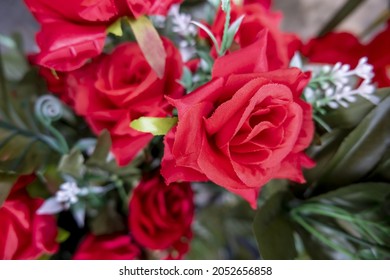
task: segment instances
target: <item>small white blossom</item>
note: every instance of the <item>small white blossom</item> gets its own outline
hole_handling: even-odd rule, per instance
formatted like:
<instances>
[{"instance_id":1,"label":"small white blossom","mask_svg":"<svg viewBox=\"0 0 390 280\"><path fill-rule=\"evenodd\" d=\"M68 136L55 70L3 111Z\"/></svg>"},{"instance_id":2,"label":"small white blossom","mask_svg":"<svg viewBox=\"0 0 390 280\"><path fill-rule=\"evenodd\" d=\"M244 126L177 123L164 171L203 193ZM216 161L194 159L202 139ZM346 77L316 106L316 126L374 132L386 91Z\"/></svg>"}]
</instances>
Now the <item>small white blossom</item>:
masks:
<instances>
[{"instance_id":1,"label":"small white blossom","mask_svg":"<svg viewBox=\"0 0 390 280\"><path fill-rule=\"evenodd\" d=\"M374 76L373 70L373 66L367 63L368 60L367 57L364 57L360 59L358 64L354 71L356 75L363 79L367 80L371 80Z\"/></svg>"},{"instance_id":2,"label":"small white blossom","mask_svg":"<svg viewBox=\"0 0 390 280\"><path fill-rule=\"evenodd\" d=\"M89 196L87 195L92 194L101 194L109 191L113 189L113 187L90 186L79 188L74 181L68 181L60 185L59 189L54 196L47 199L37 211L37 213L41 215L48 214L55 214L68 209L73 205L77 205L81 197Z\"/></svg>"},{"instance_id":3,"label":"small white blossom","mask_svg":"<svg viewBox=\"0 0 390 280\"><path fill-rule=\"evenodd\" d=\"M175 5L171 8L170 12L170 16L172 17L173 28L172 26L172 31L184 37L191 37L196 36L197 32L196 28L192 23L191 25L191 20L192 20L190 15L182 13L179 12L179 5Z\"/></svg>"},{"instance_id":4,"label":"small white blossom","mask_svg":"<svg viewBox=\"0 0 390 280\"><path fill-rule=\"evenodd\" d=\"M150 17L153 23L153 25L157 27L158 28L164 28L166 23L166 17L161 15L154 15Z\"/></svg>"},{"instance_id":5,"label":"small white blossom","mask_svg":"<svg viewBox=\"0 0 390 280\"><path fill-rule=\"evenodd\" d=\"M372 80L374 76L372 65L368 64L368 59L364 57L359 60L359 61L357 66L353 69L347 64L337 63L332 67L328 65L320 67L316 66L306 67L306 70L310 70L313 72L312 87L304 93L307 101L319 107L325 106L326 105L334 109L338 108L339 106L346 107L357 100L357 96L360 96L375 104L379 103L379 98L374 95L375 87L372 83Z\"/></svg>"},{"instance_id":6,"label":"small white blossom","mask_svg":"<svg viewBox=\"0 0 390 280\"><path fill-rule=\"evenodd\" d=\"M64 204L65 208L68 209L70 208L70 205L77 203L79 199L78 200L78 195L79 195L81 191L80 189L75 182L66 182L62 184L61 183L60 187L55 196L57 201Z\"/></svg>"}]
</instances>

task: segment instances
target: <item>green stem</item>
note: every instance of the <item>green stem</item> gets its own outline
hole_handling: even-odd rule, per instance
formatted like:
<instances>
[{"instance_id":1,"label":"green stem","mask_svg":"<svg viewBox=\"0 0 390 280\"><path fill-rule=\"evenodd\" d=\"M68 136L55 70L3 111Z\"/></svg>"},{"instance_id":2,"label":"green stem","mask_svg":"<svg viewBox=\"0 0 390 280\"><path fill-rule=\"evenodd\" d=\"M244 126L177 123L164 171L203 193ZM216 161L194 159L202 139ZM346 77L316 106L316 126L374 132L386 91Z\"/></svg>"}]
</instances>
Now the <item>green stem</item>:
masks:
<instances>
[{"instance_id":1,"label":"green stem","mask_svg":"<svg viewBox=\"0 0 390 280\"><path fill-rule=\"evenodd\" d=\"M313 115L313 119L320 125L328 132L331 132L332 130L332 128L323 120L318 116L317 117L314 113Z\"/></svg>"},{"instance_id":2,"label":"green stem","mask_svg":"<svg viewBox=\"0 0 390 280\"><path fill-rule=\"evenodd\" d=\"M314 84L316 84L324 82L333 82L333 78L332 76L320 75L316 77L312 79L311 79L308 86L315 86L316 88L318 87Z\"/></svg>"},{"instance_id":3,"label":"green stem","mask_svg":"<svg viewBox=\"0 0 390 280\"><path fill-rule=\"evenodd\" d=\"M226 51L226 47L228 38L228 31L230 23L231 13L231 5L229 0L229 4L226 6L226 10L225 12L226 16L225 20L223 37L221 47L219 52L219 56L223 56L224 55Z\"/></svg>"}]
</instances>

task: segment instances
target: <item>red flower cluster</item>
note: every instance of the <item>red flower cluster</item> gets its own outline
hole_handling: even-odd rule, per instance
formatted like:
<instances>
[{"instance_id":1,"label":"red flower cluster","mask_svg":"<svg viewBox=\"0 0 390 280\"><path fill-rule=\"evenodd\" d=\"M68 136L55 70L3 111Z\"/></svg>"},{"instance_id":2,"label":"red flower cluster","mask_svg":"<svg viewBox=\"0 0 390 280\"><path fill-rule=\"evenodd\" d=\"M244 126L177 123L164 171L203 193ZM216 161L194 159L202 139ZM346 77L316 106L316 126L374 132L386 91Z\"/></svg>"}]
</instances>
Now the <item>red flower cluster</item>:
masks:
<instances>
[{"instance_id":1,"label":"red flower cluster","mask_svg":"<svg viewBox=\"0 0 390 280\"><path fill-rule=\"evenodd\" d=\"M36 63L42 66L60 71L69 71L79 68L86 63L88 59L92 58L98 55L102 52L107 34L107 30L109 26L122 17L138 17L144 15L160 14L165 15L172 4L181 2L181 0L164 0L160 1L148 0L141 1L139 0L102 0L96 1L92 0L61 0L57 1L45 0L25 0L26 5L33 14L42 27L41 30L37 35L37 43L41 51L36 57Z\"/></svg>"},{"instance_id":2,"label":"red flower cluster","mask_svg":"<svg viewBox=\"0 0 390 280\"><path fill-rule=\"evenodd\" d=\"M131 121L142 116L166 117L172 110L164 96L176 98L183 94L183 90L177 81L182 75L182 62L179 52L169 40L163 39L164 46L167 54L165 76L160 80L147 62L139 47L136 43L127 43L120 45L109 55L102 55L80 69L69 73L66 82L68 93L66 99L70 100L77 113L85 117L93 131L97 134L104 129L109 129L112 140L112 149L119 164L124 165L130 162L139 151L147 145L153 136L149 134L139 132L129 127Z\"/></svg>"},{"instance_id":3,"label":"red flower cluster","mask_svg":"<svg viewBox=\"0 0 390 280\"><path fill-rule=\"evenodd\" d=\"M35 259L45 254L52 254L57 251L58 245L56 241L57 233L57 228L55 218L49 215L40 215L36 214L36 210L42 205L44 199L34 199L30 198L27 192L24 188L34 180L35 176L21 176L14 185L11 193L0 210L0 219L1 223L0 238L0 259L7 259L5 260L18 259L22 260L31 259Z\"/></svg>"}]
</instances>

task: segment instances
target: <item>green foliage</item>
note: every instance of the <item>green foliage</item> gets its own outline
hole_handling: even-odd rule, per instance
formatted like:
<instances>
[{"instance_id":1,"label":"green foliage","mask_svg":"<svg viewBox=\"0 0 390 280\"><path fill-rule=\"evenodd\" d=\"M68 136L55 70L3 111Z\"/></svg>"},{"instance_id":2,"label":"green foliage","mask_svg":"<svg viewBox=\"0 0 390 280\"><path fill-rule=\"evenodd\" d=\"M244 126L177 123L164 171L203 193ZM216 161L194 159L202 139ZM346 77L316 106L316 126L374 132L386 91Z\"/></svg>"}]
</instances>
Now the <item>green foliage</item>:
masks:
<instances>
[{"instance_id":1,"label":"green foliage","mask_svg":"<svg viewBox=\"0 0 390 280\"><path fill-rule=\"evenodd\" d=\"M254 231L258 244L261 256L264 259L293 259L297 257L297 251L295 247L294 232L287 217L287 212L283 209L288 201L292 198L290 192L280 192L282 191L274 193L258 210L254 220Z\"/></svg>"},{"instance_id":2,"label":"green foliage","mask_svg":"<svg viewBox=\"0 0 390 280\"><path fill-rule=\"evenodd\" d=\"M321 248L325 245L339 253L341 258L364 259L381 259L390 257L390 224L388 207L390 198L390 184L378 183L363 183L349 186L315 197L296 207L290 211L292 220L313 236L309 236L306 234L301 234L302 241L309 247L313 245L312 243L316 244L317 248ZM319 258L314 253L313 258Z\"/></svg>"},{"instance_id":3,"label":"green foliage","mask_svg":"<svg viewBox=\"0 0 390 280\"><path fill-rule=\"evenodd\" d=\"M316 161L316 167L305 172L307 183L303 186L292 185L290 190L281 188L274 192L268 192L268 187L262 194L263 201L254 221L254 228L261 255L265 258L284 259L299 258L306 255L312 259L390 259L390 222L389 218L390 192L389 168L390 164L390 127L388 123L390 116L390 88L378 90L377 95L381 97L381 103L376 106L364 99L350 105L349 109L339 108L324 116L324 120L331 126L332 130L321 135L318 143L314 143L307 153ZM304 245L300 250L299 244Z\"/></svg>"},{"instance_id":4,"label":"green foliage","mask_svg":"<svg viewBox=\"0 0 390 280\"><path fill-rule=\"evenodd\" d=\"M2 102L0 104L0 172L9 172L21 174L28 174L45 166L50 155L50 143L54 143L55 141L41 124L34 117L33 105L38 93L42 92L43 88L37 73L34 69L29 70L25 73L20 81L14 82L10 82L6 79L4 69L2 56L0 53L0 98ZM25 61L25 57L19 59ZM14 68L18 65L12 64Z\"/></svg>"},{"instance_id":5,"label":"green foliage","mask_svg":"<svg viewBox=\"0 0 390 280\"><path fill-rule=\"evenodd\" d=\"M337 110L331 110L321 117L331 128L336 128L347 129L352 128L359 124L366 115L371 111L376 108L376 105L361 97L357 97L359 98L354 102L349 104L348 108L340 106ZM390 95L390 88L384 88L376 91L375 95L382 101Z\"/></svg>"},{"instance_id":6,"label":"green foliage","mask_svg":"<svg viewBox=\"0 0 390 280\"><path fill-rule=\"evenodd\" d=\"M16 181L18 177L14 175L6 174L0 172L0 208L7 197L13 185Z\"/></svg>"},{"instance_id":7,"label":"green foliage","mask_svg":"<svg viewBox=\"0 0 390 280\"><path fill-rule=\"evenodd\" d=\"M191 249L187 256L188 259L253 259L257 257L256 246L256 242L253 235L252 226L254 215L253 211L246 202L216 186L211 184L202 184L197 186L195 190L200 194L207 196L205 206L200 206L197 212L193 227L194 237L191 241Z\"/></svg>"},{"instance_id":8,"label":"green foliage","mask_svg":"<svg viewBox=\"0 0 390 280\"><path fill-rule=\"evenodd\" d=\"M75 149L70 152L70 153L63 156L60 161L58 167L58 169L61 173L72 176L72 177L77 179L81 179L83 178L85 173L84 158L80 150Z\"/></svg>"},{"instance_id":9,"label":"green foliage","mask_svg":"<svg viewBox=\"0 0 390 280\"><path fill-rule=\"evenodd\" d=\"M124 217L118 212L118 199L115 197L109 197L105 202L103 207L100 208L97 215L91 219L89 226L94 235L107 235L119 232L123 232L126 230L126 226Z\"/></svg>"},{"instance_id":10,"label":"green foliage","mask_svg":"<svg viewBox=\"0 0 390 280\"><path fill-rule=\"evenodd\" d=\"M314 145L308 150L308 154L314 159L317 164L315 168L305 171L306 184L307 190L305 197L309 197L313 195L322 193L343 186L367 180L372 180L376 181L386 178L386 167L389 163L390 143L390 127L387 122L390 117L390 88L378 90L377 96L381 96L381 101L378 106L372 105L368 100L361 100L351 105L348 109L339 108L325 117L330 123L333 128L331 132L326 133L321 136L319 145ZM340 120L338 124L336 120Z\"/></svg>"}]
</instances>

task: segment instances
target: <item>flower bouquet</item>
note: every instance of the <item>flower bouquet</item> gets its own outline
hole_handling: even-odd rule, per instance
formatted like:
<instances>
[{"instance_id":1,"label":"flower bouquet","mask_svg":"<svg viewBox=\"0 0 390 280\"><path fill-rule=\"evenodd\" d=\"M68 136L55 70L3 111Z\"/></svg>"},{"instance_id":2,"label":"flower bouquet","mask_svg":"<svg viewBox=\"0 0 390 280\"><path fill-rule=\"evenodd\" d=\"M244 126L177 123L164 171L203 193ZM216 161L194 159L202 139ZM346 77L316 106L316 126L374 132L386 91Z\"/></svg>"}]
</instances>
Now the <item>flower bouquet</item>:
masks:
<instances>
[{"instance_id":1,"label":"flower bouquet","mask_svg":"<svg viewBox=\"0 0 390 280\"><path fill-rule=\"evenodd\" d=\"M270 0L212 1L62 0L24 0L26 5L41 27L35 39L40 52L25 54L19 36L1 36L0 73L0 259L390 259L390 67L390 27L385 23L369 41L363 43L351 33L329 32L305 42L296 35L280 30L281 14L272 10Z\"/></svg>"}]
</instances>

